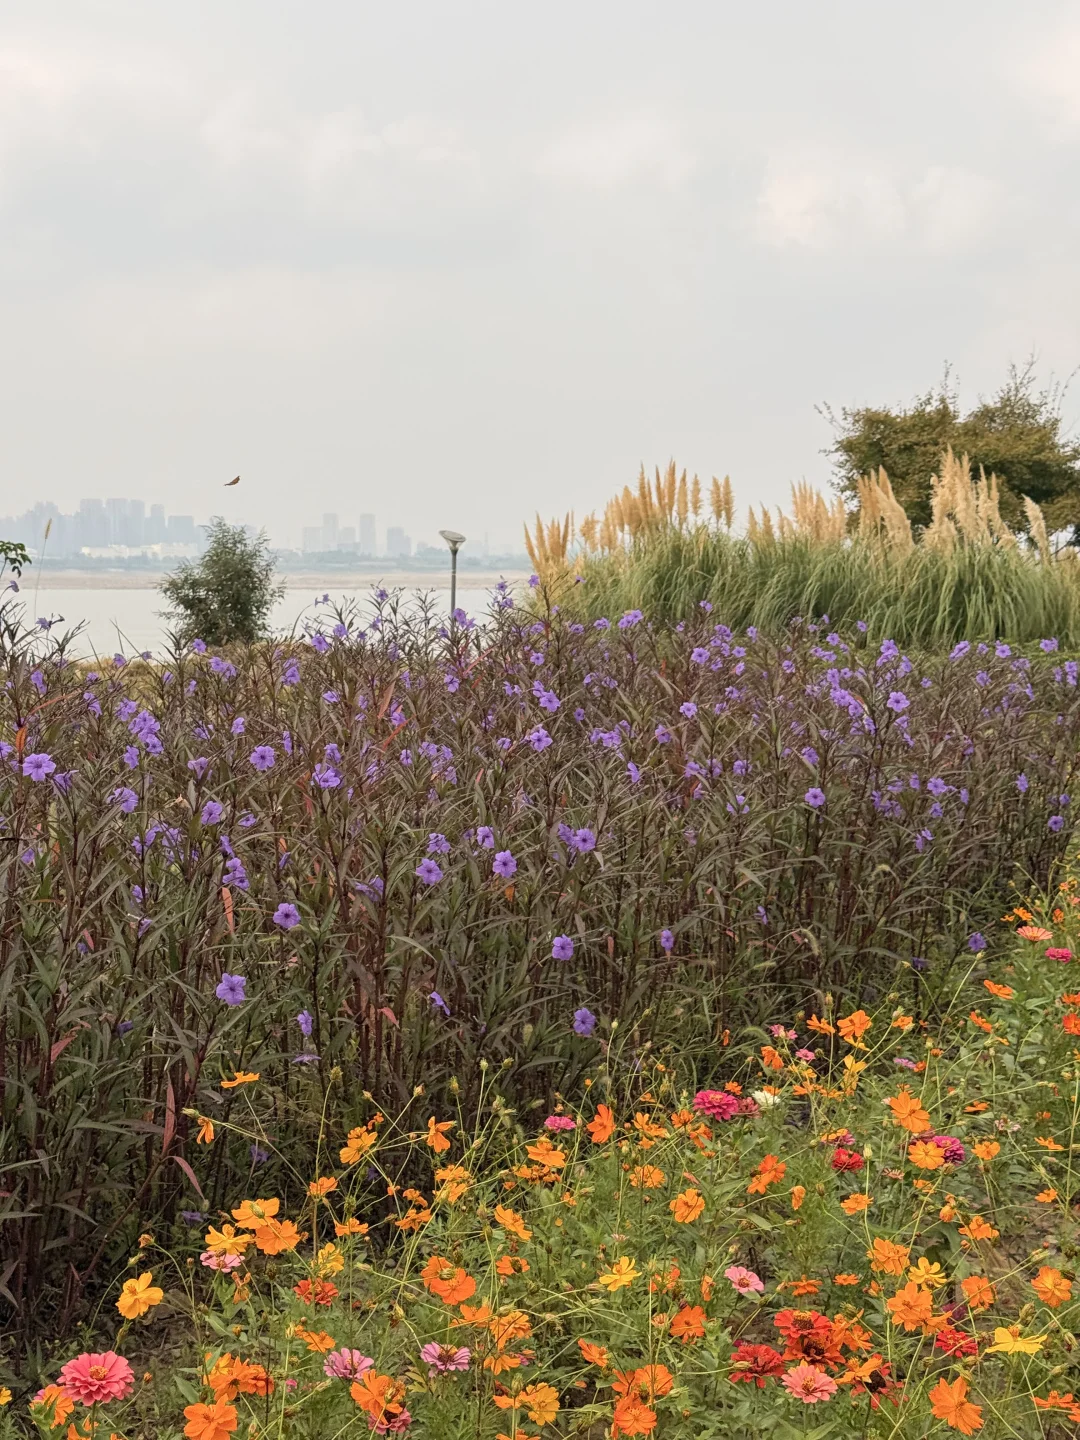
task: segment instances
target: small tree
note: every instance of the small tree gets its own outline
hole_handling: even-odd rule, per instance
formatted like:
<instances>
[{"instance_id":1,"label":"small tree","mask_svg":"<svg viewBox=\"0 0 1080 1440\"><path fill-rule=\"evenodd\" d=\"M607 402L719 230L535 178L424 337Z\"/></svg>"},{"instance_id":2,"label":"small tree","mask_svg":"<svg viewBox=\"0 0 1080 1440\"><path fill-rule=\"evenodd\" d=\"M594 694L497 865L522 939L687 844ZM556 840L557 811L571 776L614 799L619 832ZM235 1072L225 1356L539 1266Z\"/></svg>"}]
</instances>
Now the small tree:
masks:
<instances>
[{"instance_id":1,"label":"small tree","mask_svg":"<svg viewBox=\"0 0 1080 1440\"><path fill-rule=\"evenodd\" d=\"M256 641L268 633L268 617L274 604L284 592L284 587L274 585L274 562L264 530L251 538L242 526L231 526L220 515L209 521L207 548L198 561L184 561L158 587L169 605L166 616L174 622L178 638L184 643L198 637L213 645Z\"/></svg>"},{"instance_id":2,"label":"small tree","mask_svg":"<svg viewBox=\"0 0 1080 1440\"><path fill-rule=\"evenodd\" d=\"M827 406L822 411L835 429L835 441L825 452L833 458L835 487L851 502L856 502L858 478L883 465L897 497L912 523L921 527L930 523L931 476L939 472L942 455L949 445L958 456L967 453L974 468L996 473L1001 481L1001 513L1012 529L1027 530L1022 498L1027 495L1043 509L1050 531L1073 528L1073 543L1080 543L1080 444L1062 434L1061 386L1037 390L1031 362L1021 370L1011 367L1007 381L995 395L963 415L948 372L939 387L915 398L907 408L843 408L838 418Z\"/></svg>"}]
</instances>

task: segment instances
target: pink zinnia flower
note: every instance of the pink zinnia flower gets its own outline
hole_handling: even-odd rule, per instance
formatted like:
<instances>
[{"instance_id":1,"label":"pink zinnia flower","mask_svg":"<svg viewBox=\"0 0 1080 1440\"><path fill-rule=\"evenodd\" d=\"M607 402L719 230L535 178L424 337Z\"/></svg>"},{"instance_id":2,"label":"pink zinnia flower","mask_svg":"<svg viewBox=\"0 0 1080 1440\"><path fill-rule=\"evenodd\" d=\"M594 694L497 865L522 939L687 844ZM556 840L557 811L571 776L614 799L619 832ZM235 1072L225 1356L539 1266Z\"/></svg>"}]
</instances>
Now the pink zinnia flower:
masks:
<instances>
[{"instance_id":1,"label":"pink zinnia flower","mask_svg":"<svg viewBox=\"0 0 1080 1440\"><path fill-rule=\"evenodd\" d=\"M373 1359L362 1354L359 1350L343 1347L342 1349L328 1352L324 1364L324 1373L328 1378L356 1379L373 1366Z\"/></svg>"},{"instance_id":2,"label":"pink zinnia flower","mask_svg":"<svg viewBox=\"0 0 1080 1440\"><path fill-rule=\"evenodd\" d=\"M696 1110L714 1119L724 1121L731 1119L738 1112L739 1106L737 1099L728 1092L715 1090L702 1090L695 1095L693 1104Z\"/></svg>"},{"instance_id":3,"label":"pink zinnia flower","mask_svg":"<svg viewBox=\"0 0 1080 1440\"><path fill-rule=\"evenodd\" d=\"M208 1250L201 1253L200 1261L203 1266L220 1272L227 1273L240 1267L243 1262L243 1257L238 1255L219 1255Z\"/></svg>"},{"instance_id":4,"label":"pink zinnia flower","mask_svg":"<svg viewBox=\"0 0 1080 1440\"><path fill-rule=\"evenodd\" d=\"M1063 962L1067 962L1072 958L1072 954L1071 950L1064 948L1050 947L1045 952L1046 957Z\"/></svg>"},{"instance_id":5,"label":"pink zinnia flower","mask_svg":"<svg viewBox=\"0 0 1080 1440\"><path fill-rule=\"evenodd\" d=\"M801 1362L786 1372L782 1378L782 1383L789 1392L807 1404L817 1403L831 1398L836 1392L838 1387L835 1381L824 1372L805 1362Z\"/></svg>"},{"instance_id":6,"label":"pink zinnia flower","mask_svg":"<svg viewBox=\"0 0 1080 1440\"><path fill-rule=\"evenodd\" d=\"M468 1348L441 1344L437 1342L429 1342L420 1351L420 1359L429 1366L429 1376L450 1371L465 1371L469 1368L471 1353Z\"/></svg>"},{"instance_id":7,"label":"pink zinnia flower","mask_svg":"<svg viewBox=\"0 0 1080 1440\"><path fill-rule=\"evenodd\" d=\"M967 1156L963 1145L957 1138L944 1135L932 1135L931 1142L942 1150L945 1161L951 1164L962 1164Z\"/></svg>"},{"instance_id":8,"label":"pink zinnia flower","mask_svg":"<svg viewBox=\"0 0 1080 1440\"><path fill-rule=\"evenodd\" d=\"M765 1291L764 1283L756 1273L743 1266L733 1265L725 1270L724 1274L740 1295L748 1296Z\"/></svg>"},{"instance_id":9,"label":"pink zinnia flower","mask_svg":"<svg viewBox=\"0 0 1080 1440\"><path fill-rule=\"evenodd\" d=\"M86 1406L125 1398L132 1388L134 1381L132 1369L127 1360L110 1350L102 1353L84 1353L64 1365L60 1372L59 1381L68 1394Z\"/></svg>"},{"instance_id":10,"label":"pink zinnia flower","mask_svg":"<svg viewBox=\"0 0 1080 1440\"><path fill-rule=\"evenodd\" d=\"M790 1040L794 1040L797 1036L796 1030L788 1030L783 1024L776 1024L769 1027L770 1032L774 1038L784 1038Z\"/></svg>"},{"instance_id":11,"label":"pink zinnia flower","mask_svg":"<svg viewBox=\"0 0 1080 1440\"><path fill-rule=\"evenodd\" d=\"M795 1051L796 1058L808 1063L815 1060L815 1053L811 1050L804 1047Z\"/></svg>"},{"instance_id":12,"label":"pink zinnia flower","mask_svg":"<svg viewBox=\"0 0 1080 1440\"><path fill-rule=\"evenodd\" d=\"M566 1131L576 1129L576 1123L571 1117L563 1115L549 1115L544 1122L545 1128L552 1131Z\"/></svg>"},{"instance_id":13,"label":"pink zinnia flower","mask_svg":"<svg viewBox=\"0 0 1080 1440\"><path fill-rule=\"evenodd\" d=\"M757 1102L751 1097L739 1097L735 1103L735 1113L740 1116L755 1117L760 1115L761 1111Z\"/></svg>"},{"instance_id":14,"label":"pink zinnia flower","mask_svg":"<svg viewBox=\"0 0 1080 1440\"><path fill-rule=\"evenodd\" d=\"M412 1422L411 1412L403 1408L397 1415L378 1420L373 1416L369 1416L369 1426L371 1430L380 1435L401 1433L408 1429Z\"/></svg>"}]
</instances>

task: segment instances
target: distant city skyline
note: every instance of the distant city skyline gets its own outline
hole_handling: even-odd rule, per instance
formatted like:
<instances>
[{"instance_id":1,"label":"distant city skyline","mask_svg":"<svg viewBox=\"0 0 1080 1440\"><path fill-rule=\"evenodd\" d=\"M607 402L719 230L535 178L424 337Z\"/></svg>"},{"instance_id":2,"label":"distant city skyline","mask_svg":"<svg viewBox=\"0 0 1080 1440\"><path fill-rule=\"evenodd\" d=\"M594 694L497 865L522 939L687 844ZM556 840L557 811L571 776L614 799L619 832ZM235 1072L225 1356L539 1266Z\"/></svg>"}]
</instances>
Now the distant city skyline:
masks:
<instances>
[{"instance_id":1,"label":"distant city skyline","mask_svg":"<svg viewBox=\"0 0 1080 1440\"><path fill-rule=\"evenodd\" d=\"M38 501L20 513L0 516L0 538L24 543L33 555L45 552L58 558L101 558L140 554L170 558L197 554L202 548L206 521L189 514L169 514L164 504L126 497L86 497L69 513L53 500ZM341 552L363 558L405 558L440 553L447 548L441 540L415 540L400 523L381 525L375 513L368 511L340 522L338 512L325 511L320 525L302 527L299 536L283 538L266 529L272 546L279 551L318 554ZM468 541L468 550L475 556L519 554L522 543L492 546L486 533ZM230 523L243 524L252 533L261 528L240 517L230 517Z\"/></svg>"}]
</instances>

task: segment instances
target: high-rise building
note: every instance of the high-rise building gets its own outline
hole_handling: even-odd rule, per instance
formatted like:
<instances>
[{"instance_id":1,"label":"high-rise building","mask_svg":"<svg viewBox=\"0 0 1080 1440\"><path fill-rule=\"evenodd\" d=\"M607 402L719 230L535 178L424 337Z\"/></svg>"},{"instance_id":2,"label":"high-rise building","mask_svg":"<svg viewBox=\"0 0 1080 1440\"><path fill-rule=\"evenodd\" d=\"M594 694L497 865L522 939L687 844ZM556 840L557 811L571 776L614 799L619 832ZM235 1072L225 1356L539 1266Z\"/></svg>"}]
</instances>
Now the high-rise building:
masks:
<instances>
[{"instance_id":1,"label":"high-rise building","mask_svg":"<svg viewBox=\"0 0 1080 1440\"><path fill-rule=\"evenodd\" d=\"M167 533L167 526L164 505L154 504L150 506L149 516L146 525L145 537L148 544L153 544L163 543L166 539Z\"/></svg>"},{"instance_id":2,"label":"high-rise building","mask_svg":"<svg viewBox=\"0 0 1080 1440\"><path fill-rule=\"evenodd\" d=\"M387 533L386 554L390 557L406 557L411 555L412 546L411 540L402 527L394 526L388 528Z\"/></svg>"},{"instance_id":3,"label":"high-rise building","mask_svg":"<svg viewBox=\"0 0 1080 1440\"><path fill-rule=\"evenodd\" d=\"M358 542L360 555L374 557L377 552L376 525L376 517L372 514L362 514L359 518L359 527Z\"/></svg>"},{"instance_id":4,"label":"high-rise building","mask_svg":"<svg viewBox=\"0 0 1080 1440\"><path fill-rule=\"evenodd\" d=\"M167 538L169 543L184 544L195 544L198 538L193 516L177 515L169 515L167 522Z\"/></svg>"},{"instance_id":5,"label":"high-rise building","mask_svg":"<svg viewBox=\"0 0 1080 1440\"><path fill-rule=\"evenodd\" d=\"M314 527L304 527L302 531L302 552L307 553L320 553L323 549L323 527L316 526Z\"/></svg>"},{"instance_id":6,"label":"high-rise building","mask_svg":"<svg viewBox=\"0 0 1080 1440\"><path fill-rule=\"evenodd\" d=\"M322 550L331 551L337 549L338 529L338 518L336 514L324 513L323 518L323 539Z\"/></svg>"},{"instance_id":7,"label":"high-rise building","mask_svg":"<svg viewBox=\"0 0 1080 1440\"><path fill-rule=\"evenodd\" d=\"M356 549L357 544L356 531L355 527L347 526L340 528L337 533L337 549L351 551Z\"/></svg>"}]
</instances>

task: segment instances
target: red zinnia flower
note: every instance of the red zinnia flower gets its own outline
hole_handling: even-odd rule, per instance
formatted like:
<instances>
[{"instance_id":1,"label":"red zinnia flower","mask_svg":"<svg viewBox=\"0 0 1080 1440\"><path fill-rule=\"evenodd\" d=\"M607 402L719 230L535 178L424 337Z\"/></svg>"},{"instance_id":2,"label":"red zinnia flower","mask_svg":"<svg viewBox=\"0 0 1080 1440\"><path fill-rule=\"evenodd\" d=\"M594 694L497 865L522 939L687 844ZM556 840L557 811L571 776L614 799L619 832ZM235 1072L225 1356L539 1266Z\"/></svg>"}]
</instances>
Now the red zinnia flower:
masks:
<instances>
[{"instance_id":1,"label":"red zinnia flower","mask_svg":"<svg viewBox=\"0 0 1080 1440\"><path fill-rule=\"evenodd\" d=\"M839 1172L862 1170L865 1162L861 1153L838 1146L834 1151L831 1162L832 1168Z\"/></svg>"},{"instance_id":2,"label":"red zinnia flower","mask_svg":"<svg viewBox=\"0 0 1080 1440\"><path fill-rule=\"evenodd\" d=\"M782 1356L771 1346L750 1344L746 1342L740 1342L732 1354L733 1370L729 1378L734 1383L742 1381L755 1384L760 1389L765 1388L766 1379L776 1377L783 1373L784 1365Z\"/></svg>"}]
</instances>

